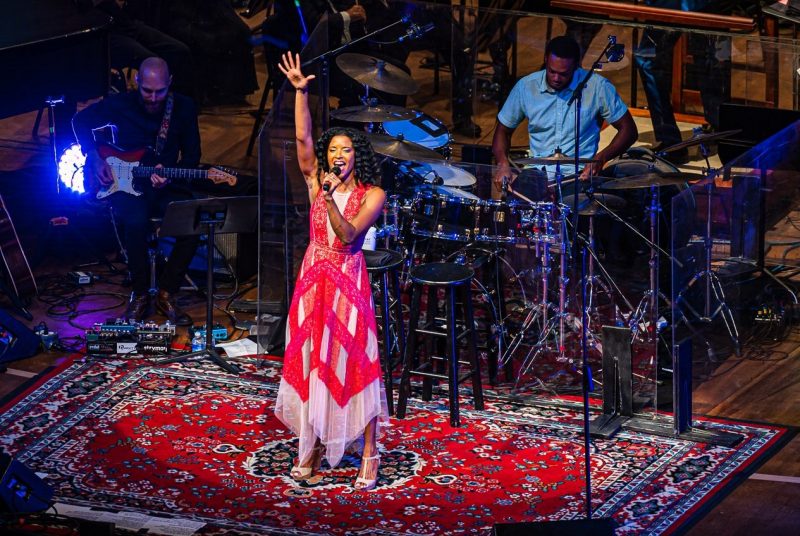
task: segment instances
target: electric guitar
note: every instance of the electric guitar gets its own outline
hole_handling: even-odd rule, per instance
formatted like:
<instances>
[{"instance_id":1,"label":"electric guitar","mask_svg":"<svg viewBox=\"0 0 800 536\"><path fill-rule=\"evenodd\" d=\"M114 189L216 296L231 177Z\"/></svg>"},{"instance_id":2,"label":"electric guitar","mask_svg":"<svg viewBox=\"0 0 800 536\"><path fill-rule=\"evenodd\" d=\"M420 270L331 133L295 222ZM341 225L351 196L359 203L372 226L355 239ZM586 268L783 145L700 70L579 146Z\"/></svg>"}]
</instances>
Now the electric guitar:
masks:
<instances>
[{"instance_id":1,"label":"electric guitar","mask_svg":"<svg viewBox=\"0 0 800 536\"><path fill-rule=\"evenodd\" d=\"M214 167L207 170L145 166L139 165L147 152L147 148L128 151L123 151L109 145L101 145L97 147L99 154L111 168L114 181L108 185L100 185L96 195L99 200L117 192L124 192L136 196L143 195L135 186L135 180L150 177L154 172L161 176L171 180L193 181L198 180L209 180L217 184L225 183L231 186L236 184L237 178L232 170L218 167Z\"/></svg>"}]
</instances>

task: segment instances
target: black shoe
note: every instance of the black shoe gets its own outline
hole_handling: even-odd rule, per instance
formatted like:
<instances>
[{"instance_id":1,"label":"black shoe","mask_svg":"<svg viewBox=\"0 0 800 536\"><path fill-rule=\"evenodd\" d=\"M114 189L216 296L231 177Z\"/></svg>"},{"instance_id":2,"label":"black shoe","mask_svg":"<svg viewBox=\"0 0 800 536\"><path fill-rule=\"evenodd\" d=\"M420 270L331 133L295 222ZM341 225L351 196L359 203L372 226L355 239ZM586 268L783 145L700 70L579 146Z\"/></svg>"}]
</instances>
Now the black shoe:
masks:
<instances>
[{"instance_id":1,"label":"black shoe","mask_svg":"<svg viewBox=\"0 0 800 536\"><path fill-rule=\"evenodd\" d=\"M123 318L128 322L138 322L143 319L148 307L150 295L146 293L140 294L132 292Z\"/></svg>"},{"instance_id":2,"label":"black shoe","mask_svg":"<svg viewBox=\"0 0 800 536\"><path fill-rule=\"evenodd\" d=\"M161 289L156 296L156 307L159 313L163 314L173 324L180 326L188 326L192 324L192 320L190 316L183 311L177 304L174 297L168 291Z\"/></svg>"},{"instance_id":3,"label":"black shoe","mask_svg":"<svg viewBox=\"0 0 800 536\"><path fill-rule=\"evenodd\" d=\"M454 133L467 137L472 138L477 138L481 136L481 128L470 119L469 118L465 120L459 120L455 122L454 127Z\"/></svg>"}]
</instances>

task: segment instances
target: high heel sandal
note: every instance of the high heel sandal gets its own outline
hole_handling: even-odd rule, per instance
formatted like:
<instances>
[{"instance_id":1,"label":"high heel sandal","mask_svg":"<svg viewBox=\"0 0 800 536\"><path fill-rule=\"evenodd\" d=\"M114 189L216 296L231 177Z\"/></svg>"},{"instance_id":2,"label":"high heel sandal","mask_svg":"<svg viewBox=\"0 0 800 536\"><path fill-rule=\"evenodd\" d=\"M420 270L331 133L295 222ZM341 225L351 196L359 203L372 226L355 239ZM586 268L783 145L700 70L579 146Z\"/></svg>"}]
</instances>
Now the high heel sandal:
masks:
<instances>
[{"instance_id":1,"label":"high heel sandal","mask_svg":"<svg viewBox=\"0 0 800 536\"><path fill-rule=\"evenodd\" d=\"M310 465L306 466L298 465L293 466L290 471L290 477L299 481L306 480L314 476L321 466L323 447L322 445L318 445L311 450Z\"/></svg>"},{"instance_id":2,"label":"high heel sandal","mask_svg":"<svg viewBox=\"0 0 800 536\"><path fill-rule=\"evenodd\" d=\"M375 479L369 479L359 476L354 483L354 487L356 491L369 491L376 487L376 485L379 475L379 470L380 464L378 463L375 472ZM366 470L366 464L363 462L367 462L380 459L380 454L375 454L377 455L362 458L362 470Z\"/></svg>"}]
</instances>

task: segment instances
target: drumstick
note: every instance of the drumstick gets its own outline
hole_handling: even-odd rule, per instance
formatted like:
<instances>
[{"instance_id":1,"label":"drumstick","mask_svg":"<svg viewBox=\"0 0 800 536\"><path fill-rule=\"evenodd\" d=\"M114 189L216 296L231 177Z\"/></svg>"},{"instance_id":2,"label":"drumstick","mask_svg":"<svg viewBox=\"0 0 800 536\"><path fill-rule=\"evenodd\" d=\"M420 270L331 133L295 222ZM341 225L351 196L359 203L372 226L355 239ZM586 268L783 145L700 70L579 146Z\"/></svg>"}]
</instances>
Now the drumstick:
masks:
<instances>
[{"instance_id":1,"label":"drumstick","mask_svg":"<svg viewBox=\"0 0 800 536\"><path fill-rule=\"evenodd\" d=\"M510 185L508 187L508 192L515 196L516 196L528 203L532 204L536 204L533 201L522 194L512 189Z\"/></svg>"}]
</instances>

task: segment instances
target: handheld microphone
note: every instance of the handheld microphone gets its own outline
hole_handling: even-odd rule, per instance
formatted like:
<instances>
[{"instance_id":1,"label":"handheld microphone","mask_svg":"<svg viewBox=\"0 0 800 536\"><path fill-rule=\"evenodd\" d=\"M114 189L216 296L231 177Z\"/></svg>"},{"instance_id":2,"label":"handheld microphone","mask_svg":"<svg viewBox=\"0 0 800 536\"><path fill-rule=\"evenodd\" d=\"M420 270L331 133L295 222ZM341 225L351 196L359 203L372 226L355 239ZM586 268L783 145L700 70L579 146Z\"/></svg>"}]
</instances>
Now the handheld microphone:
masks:
<instances>
[{"instance_id":1,"label":"handheld microphone","mask_svg":"<svg viewBox=\"0 0 800 536\"><path fill-rule=\"evenodd\" d=\"M338 177L341 173L341 169L337 166L333 166L331 169L331 172ZM322 186L323 191L328 192L330 189L330 183L324 183Z\"/></svg>"},{"instance_id":2,"label":"handheld microphone","mask_svg":"<svg viewBox=\"0 0 800 536\"><path fill-rule=\"evenodd\" d=\"M420 37L424 34L430 31L434 28L434 23L428 23L421 27L419 25L412 23L407 30L405 34L398 38L398 43L401 43L407 40L412 39L416 39Z\"/></svg>"}]
</instances>

